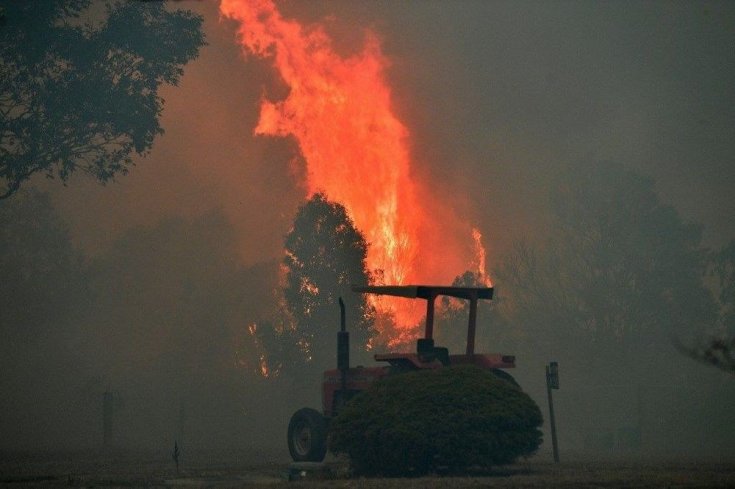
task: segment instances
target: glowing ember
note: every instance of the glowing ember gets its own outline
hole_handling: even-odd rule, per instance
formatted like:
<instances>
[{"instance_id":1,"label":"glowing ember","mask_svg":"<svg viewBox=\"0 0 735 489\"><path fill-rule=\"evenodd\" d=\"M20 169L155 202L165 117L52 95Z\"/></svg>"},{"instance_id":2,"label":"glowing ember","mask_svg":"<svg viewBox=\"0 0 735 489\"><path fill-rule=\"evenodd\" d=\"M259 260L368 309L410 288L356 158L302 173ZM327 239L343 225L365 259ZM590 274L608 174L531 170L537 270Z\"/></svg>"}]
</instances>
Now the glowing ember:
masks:
<instances>
[{"instance_id":1,"label":"glowing ember","mask_svg":"<svg viewBox=\"0 0 735 489\"><path fill-rule=\"evenodd\" d=\"M342 203L369 243L368 267L383 270L383 282L387 284L431 283L449 283L472 262L472 246L457 244L468 237L469 227L462 224L463 238L456 237L457 224L449 225L436 215L444 206L412 178L408 130L394 114L391 102L391 91L384 78L388 62L375 35L368 31L362 52L353 56L343 58L333 50L332 41L321 26L303 26L295 20L283 18L271 0L222 0L220 10L224 15L240 22L239 39L246 53L270 59L290 91L286 99L275 102L264 100L255 134L295 137L307 166L306 187L309 195L321 190L332 200ZM391 335L395 339L405 337L421 320L424 307L407 307L400 299L382 298L374 303L385 316L395 315L395 324L404 330ZM479 267L484 278L484 250L480 250ZM475 237L475 244L481 248L479 231Z\"/></svg>"}]
</instances>

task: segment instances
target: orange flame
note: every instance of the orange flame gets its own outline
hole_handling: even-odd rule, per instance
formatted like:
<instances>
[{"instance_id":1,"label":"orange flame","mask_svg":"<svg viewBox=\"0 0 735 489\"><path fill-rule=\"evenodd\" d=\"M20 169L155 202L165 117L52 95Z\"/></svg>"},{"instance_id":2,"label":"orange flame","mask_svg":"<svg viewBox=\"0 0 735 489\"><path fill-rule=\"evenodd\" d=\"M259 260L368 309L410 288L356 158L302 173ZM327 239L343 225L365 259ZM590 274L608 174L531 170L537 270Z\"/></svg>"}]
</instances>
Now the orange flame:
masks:
<instances>
[{"instance_id":1,"label":"orange flame","mask_svg":"<svg viewBox=\"0 0 735 489\"><path fill-rule=\"evenodd\" d=\"M349 57L341 57L333 48L331 39L320 25L305 27L296 21L283 18L272 0L222 0L220 8L223 15L239 21L238 36L245 52L260 57L270 59L290 91L284 101L263 100L256 135L294 136L307 166L306 187L309 195L321 190L332 200L342 203L370 244L367 260L370 269L383 271L383 282L387 284L448 283L471 263L471 246L445 242L448 234L435 229L447 225L432 214L444 206L412 178L408 130L394 114L390 89L384 77L388 62L375 35L367 30L363 51ZM383 298L375 303L381 312L394 317L396 325L404 331L395 331L394 338L403 337L419 323L424 307L406 307L405 303ZM480 265L484 273L484 249ZM475 242L480 246L478 232Z\"/></svg>"},{"instance_id":2,"label":"orange flame","mask_svg":"<svg viewBox=\"0 0 735 489\"><path fill-rule=\"evenodd\" d=\"M472 236L474 243L475 252L476 270L477 275L483 284L488 287L492 286L492 282L486 271L486 250L482 243L482 235L477 228L472 228Z\"/></svg>"}]
</instances>

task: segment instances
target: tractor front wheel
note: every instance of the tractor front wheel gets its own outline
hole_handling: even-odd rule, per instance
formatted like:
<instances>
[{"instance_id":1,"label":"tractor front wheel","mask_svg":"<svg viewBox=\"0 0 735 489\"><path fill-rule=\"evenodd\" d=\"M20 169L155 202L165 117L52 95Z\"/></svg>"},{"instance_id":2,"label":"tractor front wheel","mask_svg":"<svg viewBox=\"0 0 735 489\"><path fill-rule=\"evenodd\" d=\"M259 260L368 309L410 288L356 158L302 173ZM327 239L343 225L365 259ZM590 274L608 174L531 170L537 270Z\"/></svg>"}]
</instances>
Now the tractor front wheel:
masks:
<instances>
[{"instance_id":1,"label":"tractor front wheel","mask_svg":"<svg viewBox=\"0 0 735 489\"><path fill-rule=\"evenodd\" d=\"M324 459L327 448L327 421L323 415L314 409L308 408L302 408L294 413L289 423L288 430L288 448L293 460L297 462L320 462Z\"/></svg>"}]
</instances>

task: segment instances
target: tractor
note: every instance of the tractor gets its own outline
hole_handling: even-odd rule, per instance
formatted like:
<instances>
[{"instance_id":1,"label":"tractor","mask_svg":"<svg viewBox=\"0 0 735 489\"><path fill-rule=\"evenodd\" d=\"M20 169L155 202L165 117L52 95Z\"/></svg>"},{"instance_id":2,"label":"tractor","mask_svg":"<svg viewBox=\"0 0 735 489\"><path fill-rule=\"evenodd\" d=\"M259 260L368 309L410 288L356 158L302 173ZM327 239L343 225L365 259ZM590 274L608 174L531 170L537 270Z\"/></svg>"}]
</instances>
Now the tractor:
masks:
<instances>
[{"instance_id":1,"label":"tractor","mask_svg":"<svg viewBox=\"0 0 735 489\"><path fill-rule=\"evenodd\" d=\"M388 365L372 367L350 367L349 356L349 334L346 330L344 302L339 300L341 313L340 330L337 335L337 368L324 372L322 388L322 412L309 408L301 408L293 414L288 426L288 447L294 462L322 462L327 450L329 422L348 400L382 378L408 371L424 369L436 369L450 366L471 364L490 371L502 379L515 384L515 380L503 369L515 367L515 357L511 355L475 353L475 336L478 299L491 300L493 295L493 287L418 286L352 286L353 292L426 300L427 304L424 337L417 340L416 351L375 354L374 359ZM449 354L447 347L434 346L433 331L435 299L439 296L448 296L469 301L469 315L466 350L464 354Z\"/></svg>"}]
</instances>

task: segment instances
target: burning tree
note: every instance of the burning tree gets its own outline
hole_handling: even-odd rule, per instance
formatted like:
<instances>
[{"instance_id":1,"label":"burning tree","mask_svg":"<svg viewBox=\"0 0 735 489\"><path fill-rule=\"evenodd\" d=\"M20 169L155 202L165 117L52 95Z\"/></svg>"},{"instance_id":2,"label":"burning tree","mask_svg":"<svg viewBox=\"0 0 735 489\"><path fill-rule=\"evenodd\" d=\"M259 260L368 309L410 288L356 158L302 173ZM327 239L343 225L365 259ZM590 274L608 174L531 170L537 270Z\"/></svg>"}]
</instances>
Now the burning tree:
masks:
<instances>
[{"instance_id":1,"label":"burning tree","mask_svg":"<svg viewBox=\"0 0 735 489\"><path fill-rule=\"evenodd\" d=\"M286 340L299 345L305 363L322 369L333 361L332 354L335 350L335 333L337 329L338 298L342 297L345 302L351 329L355 343L364 347L372 334L374 310L364 297L351 292L350 285L369 284L371 276L365 262L368 245L361 233L356 228L342 205L328 201L325 195L318 193L298 210L293 227L286 237L284 265L286 274L284 292L285 307L293 322L293 330L284 332Z\"/></svg>"},{"instance_id":2,"label":"burning tree","mask_svg":"<svg viewBox=\"0 0 735 489\"><path fill-rule=\"evenodd\" d=\"M366 259L370 270L381 270L387 284L445 283L472 261L466 241L473 232L469 222L456 216L447 204L447 197L429 189L414 174L410 132L396 112L387 70L390 60L383 50L378 36L367 28L362 46L349 55L342 54L325 23L304 24L282 13L275 1L221 0L220 10L223 15L238 22L238 39L248 59L259 58L271 64L277 74L277 85L288 87L286 98L264 94L255 134L294 138L306 168L303 184L309 195L322 191L347 208L351 219L370 244ZM398 299L386 297L374 304L380 315L391 316L391 321L377 322L380 333L394 333L402 339L412 338L424 312L419 308L404 308ZM441 222L441 234L434 230Z\"/></svg>"},{"instance_id":3,"label":"burning tree","mask_svg":"<svg viewBox=\"0 0 735 489\"><path fill-rule=\"evenodd\" d=\"M88 14L93 0L55 0L51 1L5 2L0 18L0 127L0 199L9 197L36 172L65 181L78 169L103 182L126 173L134 153L142 155L151 149L154 138L163 132L158 120L163 107L163 99L157 93L163 83L176 85L183 72L182 66L195 57L204 40L200 27L202 19L188 11L166 9L163 2L106 2L106 15L101 23Z\"/></svg>"}]
</instances>

